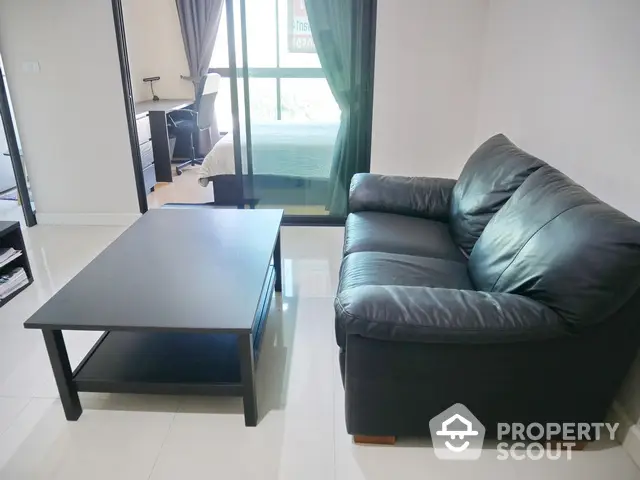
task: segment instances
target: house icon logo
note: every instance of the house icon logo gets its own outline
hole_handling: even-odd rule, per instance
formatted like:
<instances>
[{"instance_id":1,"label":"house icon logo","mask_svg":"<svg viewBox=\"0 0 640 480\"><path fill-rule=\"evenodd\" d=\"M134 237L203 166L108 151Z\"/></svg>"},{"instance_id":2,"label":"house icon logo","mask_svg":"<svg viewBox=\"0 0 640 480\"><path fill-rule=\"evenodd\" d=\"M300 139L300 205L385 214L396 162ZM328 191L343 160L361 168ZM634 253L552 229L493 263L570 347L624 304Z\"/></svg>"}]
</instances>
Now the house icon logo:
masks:
<instances>
[{"instance_id":1,"label":"house icon logo","mask_svg":"<svg viewBox=\"0 0 640 480\"><path fill-rule=\"evenodd\" d=\"M462 460L474 460L480 457L485 434L485 428L477 418L463 405L458 402L430 420L430 430L435 454L439 459Z\"/></svg>"}]
</instances>

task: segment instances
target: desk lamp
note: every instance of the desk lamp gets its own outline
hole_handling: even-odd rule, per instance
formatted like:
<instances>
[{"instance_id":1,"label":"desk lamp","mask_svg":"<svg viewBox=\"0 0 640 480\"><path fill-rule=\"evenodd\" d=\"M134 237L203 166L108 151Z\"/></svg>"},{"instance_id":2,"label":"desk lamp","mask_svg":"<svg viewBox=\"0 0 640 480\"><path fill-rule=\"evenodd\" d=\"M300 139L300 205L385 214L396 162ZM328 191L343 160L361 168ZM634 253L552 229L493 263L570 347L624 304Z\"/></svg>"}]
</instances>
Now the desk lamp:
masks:
<instances>
[{"instance_id":1,"label":"desk lamp","mask_svg":"<svg viewBox=\"0 0 640 480\"><path fill-rule=\"evenodd\" d=\"M147 83L148 81L150 84L151 92L153 96L153 101L159 101L159 97L155 94L153 86L153 82L156 81L160 80L160 76L154 76L156 77L151 77L143 78L143 82Z\"/></svg>"}]
</instances>

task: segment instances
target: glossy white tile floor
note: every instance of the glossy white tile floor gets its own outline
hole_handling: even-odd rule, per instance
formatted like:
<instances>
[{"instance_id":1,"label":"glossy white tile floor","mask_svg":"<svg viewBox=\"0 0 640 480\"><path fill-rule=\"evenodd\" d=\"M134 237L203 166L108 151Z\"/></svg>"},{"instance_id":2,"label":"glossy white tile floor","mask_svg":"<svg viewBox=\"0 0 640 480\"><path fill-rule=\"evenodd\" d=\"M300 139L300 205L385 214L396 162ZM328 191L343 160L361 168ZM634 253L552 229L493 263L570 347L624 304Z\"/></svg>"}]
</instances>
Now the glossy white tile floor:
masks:
<instances>
[{"instance_id":1,"label":"glossy white tile floor","mask_svg":"<svg viewBox=\"0 0 640 480\"><path fill-rule=\"evenodd\" d=\"M572 461L497 461L489 450L475 463L437 461L427 441L401 439L395 447L361 447L353 445L344 427L344 395L340 379L333 329L332 296L335 292L342 240L341 228L285 228L283 235L283 254L285 261L285 294L276 300L269 318L258 369L258 392L262 419L257 428L244 428L241 399L229 399L93 394L82 394L84 413L78 422L65 422L39 332L22 330L22 322L124 229L108 227L37 227L26 232L37 283L0 310L0 479L94 480L234 479L377 480L400 479L610 479L623 480L640 479L640 473L618 444L592 444L588 451L576 453ZM98 334L77 332L65 336L74 365L79 361L95 340Z\"/></svg>"}]
</instances>

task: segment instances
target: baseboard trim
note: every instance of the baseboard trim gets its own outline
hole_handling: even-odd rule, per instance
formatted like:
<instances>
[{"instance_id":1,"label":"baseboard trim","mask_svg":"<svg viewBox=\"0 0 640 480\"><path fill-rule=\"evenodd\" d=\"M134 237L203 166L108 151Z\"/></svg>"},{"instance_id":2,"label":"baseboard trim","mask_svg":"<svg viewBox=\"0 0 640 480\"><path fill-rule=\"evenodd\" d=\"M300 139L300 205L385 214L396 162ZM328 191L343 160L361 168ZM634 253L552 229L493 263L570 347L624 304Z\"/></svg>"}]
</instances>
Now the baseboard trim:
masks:
<instances>
[{"instance_id":1,"label":"baseboard trim","mask_svg":"<svg viewBox=\"0 0 640 480\"><path fill-rule=\"evenodd\" d=\"M36 215L38 224L45 225L75 225L104 226L129 226L139 218L141 214L126 213L120 214L106 214L102 213L88 214L81 213L77 214L43 213L38 212Z\"/></svg>"},{"instance_id":2,"label":"baseboard trim","mask_svg":"<svg viewBox=\"0 0 640 480\"><path fill-rule=\"evenodd\" d=\"M616 438L635 463L640 467L640 426L631 420L622 407L617 401L614 401L611 408L609 416L609 421L619 423L619 427L616 432Z\"/></svg>"}]
</instances>

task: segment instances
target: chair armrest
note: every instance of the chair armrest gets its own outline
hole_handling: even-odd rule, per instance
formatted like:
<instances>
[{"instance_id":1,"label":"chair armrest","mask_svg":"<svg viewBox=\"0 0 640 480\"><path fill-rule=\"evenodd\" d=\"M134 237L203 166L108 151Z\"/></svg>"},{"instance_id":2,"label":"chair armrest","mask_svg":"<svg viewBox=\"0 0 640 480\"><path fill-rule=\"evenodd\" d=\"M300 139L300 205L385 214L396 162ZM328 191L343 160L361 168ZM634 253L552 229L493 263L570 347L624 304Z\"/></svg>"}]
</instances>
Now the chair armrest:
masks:
<instances>
[{"instance_id":1,"label":"chair armrest","mask_svg":"<svg viewBox=\"0 0 640 480\"><path fill-rule=\"evenodd\" d=\"M428 218L441 221L447 221L449 216L449 206L453 187L457 181L452 179L413 177L388 176L373 174L355 174L350 185L349 200L349 212L372 211L391 213Z\"/></svg>"},{"instance_id":2,"label":"chair armrest","mask_svg":"<svg viewBox=\"0 0 640 480\"><path fill-rule=\"evenodd\" d=\"M569 334L561 317L545 305L525 297L513 294L421 287L383 286L364 286L345 290L336 299L337 335L346 339L346 335L353 334L373 339L410 342L433 343L479 344L544 340Z\"/></svg>"}]
</instances>

